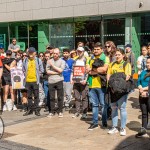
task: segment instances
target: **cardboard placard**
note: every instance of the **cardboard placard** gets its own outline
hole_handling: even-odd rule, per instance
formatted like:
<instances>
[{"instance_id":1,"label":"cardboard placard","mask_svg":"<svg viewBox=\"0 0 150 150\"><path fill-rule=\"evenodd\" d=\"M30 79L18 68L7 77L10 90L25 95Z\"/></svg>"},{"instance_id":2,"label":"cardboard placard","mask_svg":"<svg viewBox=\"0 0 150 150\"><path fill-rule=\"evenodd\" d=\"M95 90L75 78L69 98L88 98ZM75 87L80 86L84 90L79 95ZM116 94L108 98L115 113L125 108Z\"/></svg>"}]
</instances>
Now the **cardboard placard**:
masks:
<instances>
[{"instance_id":1,"label":"cardboard placard","mask_svg":"<svg viewBox=\"0 0 150 150\"><path fill-rule=\"evenodd\" d=\"M84 76L85 74L85 66L74 66L73 71L73 76Z\"/></svg>"},{"instance_id":2,"label":"cardboard placard","mask_svg":"<svg viewBox=\"0 0 150 150\"><path fill-rule=\"evenodd\" d=\"M11 71L11 76L12 88L15 89L24 89L25 88L24 83L24 81L25 77L23 72L21 68L13 68L9 71Z\"/></svg>"}]
</instances>

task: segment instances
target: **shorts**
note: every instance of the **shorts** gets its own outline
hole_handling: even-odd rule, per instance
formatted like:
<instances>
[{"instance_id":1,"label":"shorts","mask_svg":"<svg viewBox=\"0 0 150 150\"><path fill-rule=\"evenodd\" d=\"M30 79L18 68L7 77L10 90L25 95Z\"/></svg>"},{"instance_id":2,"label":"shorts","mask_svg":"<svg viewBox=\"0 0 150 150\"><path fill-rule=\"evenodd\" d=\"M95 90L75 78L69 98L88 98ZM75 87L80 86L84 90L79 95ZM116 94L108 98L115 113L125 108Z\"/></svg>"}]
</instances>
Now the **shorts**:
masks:
<instances>
[{"instance_id":1,"label":"shorts","mask_svg":"<svg viewBox=\"0 0 150 150\"><path fill-rule=\"evenodd\" d=\"M2 86L3 86L7 85L12 86L11 79L11 77L7 76L8 77L4 76L6 77L2 76Z\"/></svg>"},{"instance_id":2,"label":"shorts","mask_svg":"<svg viewBox=\"0 0 150 150\"><path fill-rule=\"evenodd\" d=\"M27 89L21 89L21 93L27 93Z\"/></svg>"}]
</instances>

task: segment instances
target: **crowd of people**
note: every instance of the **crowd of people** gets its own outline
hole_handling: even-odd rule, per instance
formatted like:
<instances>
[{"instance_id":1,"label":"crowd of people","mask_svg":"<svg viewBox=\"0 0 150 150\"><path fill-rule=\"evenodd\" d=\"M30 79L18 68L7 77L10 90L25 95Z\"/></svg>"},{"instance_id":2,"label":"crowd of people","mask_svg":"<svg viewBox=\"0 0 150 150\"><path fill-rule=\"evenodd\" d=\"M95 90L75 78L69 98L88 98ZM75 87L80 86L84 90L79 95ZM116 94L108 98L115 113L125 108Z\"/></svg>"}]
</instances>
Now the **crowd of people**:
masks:
<instances>
[{"instance_id":1,"label":"crowd of people","mask_svg":"<svg viewBox=\"0 0 150 150\"><path fill-rule=\"evenodd\" d=\"M120 132L121 137L126 135L126 129L127 115L126 106L129 92L134 91L135 83L133 76L135 72L135 65L137 64L139 78L138 76L139 102L142 114L142 126L136 137L143 137L147 136L148 112L150 112L149 91L150 71L150 44L141 48L141 53L136 62L131 43L127 44L124 49L117 48L113 41L106 41L104 46L98 42L93 45L93 49L86 48L83 42L78 42L76 50L71 50L67 48L64 48L61 55L59 48L55 48L50 45L47 46L44 52L37 53L34 47L29 47L26 52L21 51L14 37L5 54L3 45L0 45L0 77L2 81L3 93L3 111L8 110L8 97L11 96L12 106L11 110L18 110L15 104L16 96L16 90L12 88L11 71L12 68L22 68L24 75L24 89L19 90L22 98L22 103L24 112L23 116L26 116L35 113L36 116L40 116L40 111L42 106L45 105L45 111L49 112L47 117L52 118L57 113L59 118L63 118L63 107L66 111L72 109L72 99L74 96L75 102L74 104L75 108L75 112L72 116L73 119L81 116L81 119L86 119L87 117L89 107L92 106L92 123L88 129L91 130L98 128L99 115L101 112L102 120L102 127L107 129L108 113L108 109L111 111L112 128L108 130L108 134L113 134ZM118 111L120 111L121 126L118 129ZM88 49L89 55L86 50L86 49Z\"/></svg>"}]
</instances>

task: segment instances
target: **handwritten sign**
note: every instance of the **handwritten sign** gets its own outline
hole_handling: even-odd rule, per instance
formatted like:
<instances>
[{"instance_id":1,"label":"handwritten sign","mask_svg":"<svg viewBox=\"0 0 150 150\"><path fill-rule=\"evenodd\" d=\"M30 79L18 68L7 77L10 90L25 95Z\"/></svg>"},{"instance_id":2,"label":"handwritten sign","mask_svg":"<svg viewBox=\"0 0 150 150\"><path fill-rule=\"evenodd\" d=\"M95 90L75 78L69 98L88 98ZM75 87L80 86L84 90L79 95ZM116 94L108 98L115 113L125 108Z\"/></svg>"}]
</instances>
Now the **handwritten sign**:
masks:
<instances>
[{"instance_id":1,"label":"handwritten sign","mask_svg":"<svg viewBox=\"0 0 150 150\"><path fill-rule=\"evenodd\" d=\"M24 81L25 77L23 72L21 68L13 68L9 71L11 71L11 76L12 88L15 89L24 89L25 88L24 83Z\"/></svg>"},{"instance_id":2,"label":"handwritten sign","mask_svg":"<svg viewBox=\"0 0 150 150\"><path fill-rule=\"evenodd\" d=\"M84 76L85 72L85 66L74 66L73 71L73 76Z\"/></svg>"}]
</instances>

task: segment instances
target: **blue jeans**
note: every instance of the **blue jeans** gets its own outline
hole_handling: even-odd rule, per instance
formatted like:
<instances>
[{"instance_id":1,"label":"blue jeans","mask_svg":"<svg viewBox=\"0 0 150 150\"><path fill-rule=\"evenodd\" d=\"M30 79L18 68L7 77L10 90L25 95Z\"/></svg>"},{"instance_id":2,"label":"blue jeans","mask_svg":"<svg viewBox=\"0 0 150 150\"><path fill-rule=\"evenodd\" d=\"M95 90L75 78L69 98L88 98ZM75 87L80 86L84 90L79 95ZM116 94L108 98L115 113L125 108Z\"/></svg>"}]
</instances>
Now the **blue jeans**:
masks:
<instances>
[{"instance_id":1,"label":"blue jeans","mask_svg":"<svg viewBox=\"0 0 150 150\"><path fill-rule=\"evenodd\" d=\"M111 103L112 113L112 125L115 127L119 126L118 125L118 109L120 109L121 123L121 128L125 128L126 126L127 115L126 106L128 95L127 93L126 95L122 96L117 102Z\"/></svg>"},{"instance_id":2,"label":"blue jeans","mask_svg":"<svg viewBox=\"0 0 150 150\"><path fill-rule=\"evenodd\" d=\"M48 85L48 81L44 80L46 81L43 81L43 85L45 96L45 102L47 106L49 106L47 105L51 102L49 102L50 100L49 89Z\"/></svg>"},{"instance_id":3,"label":"blue jeans","mask_svg":"<svg viewBox=\"0 0 150 150\"><path fill-rule=\"evenodd\" d=\"M104 109L105 105L105 101L104 98L106 90L105 88L92 88L91 90L90 88L89 95L89 99L92 104L93 120L92 119L93 124L98 124L98 120L99 108L99 104L102 108L102 123L106 123L107 121L107 112L106 110L108 109Z\"/></svg>"}]
</instances>

